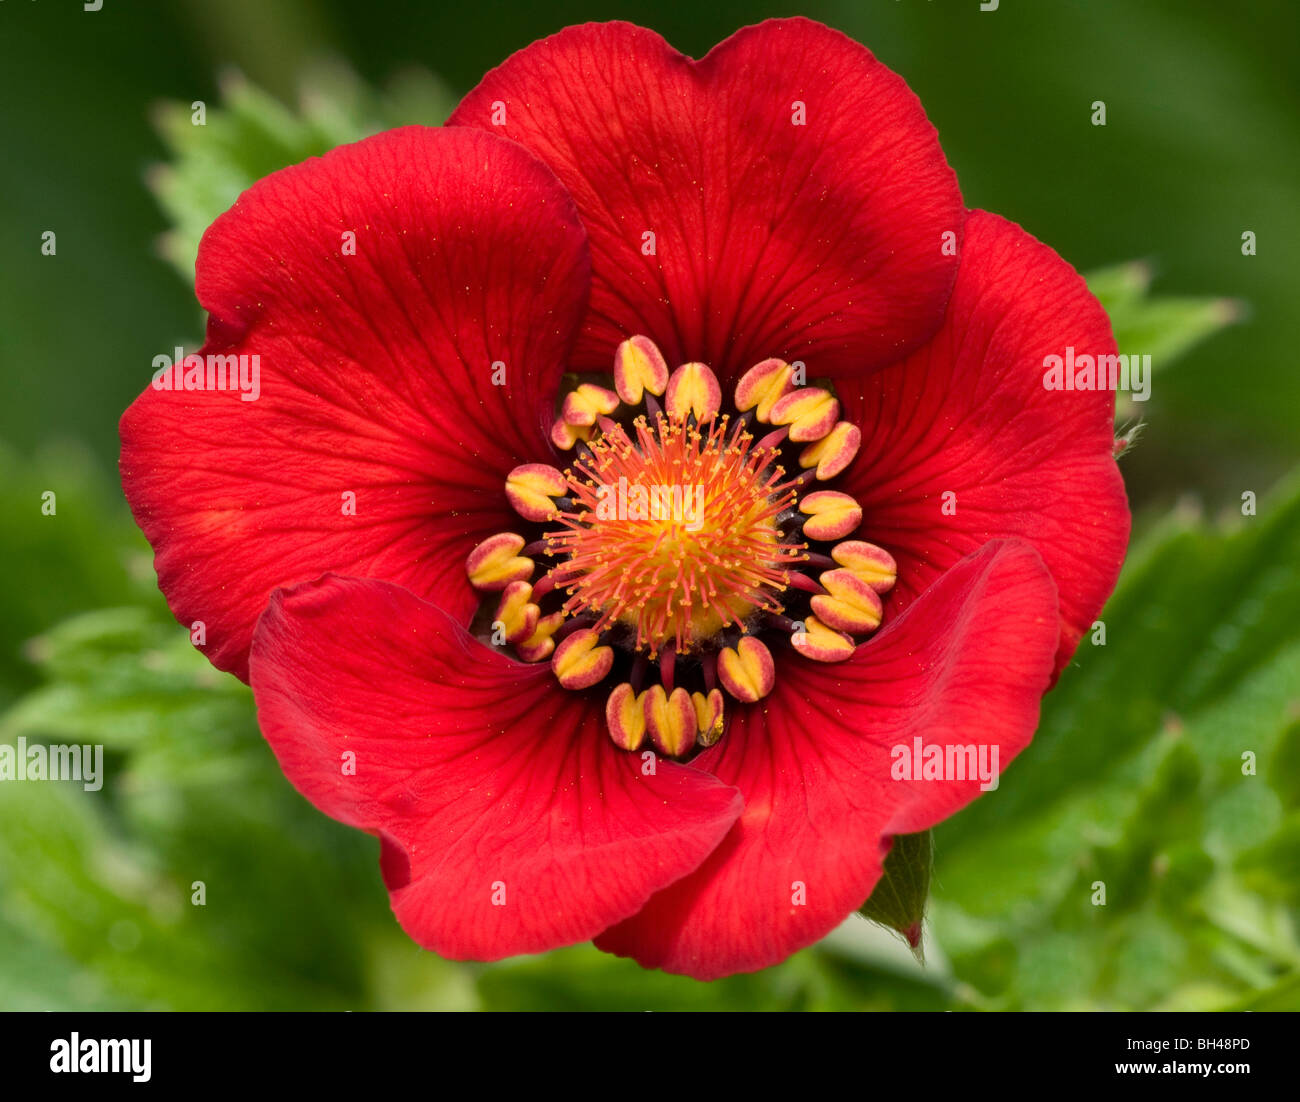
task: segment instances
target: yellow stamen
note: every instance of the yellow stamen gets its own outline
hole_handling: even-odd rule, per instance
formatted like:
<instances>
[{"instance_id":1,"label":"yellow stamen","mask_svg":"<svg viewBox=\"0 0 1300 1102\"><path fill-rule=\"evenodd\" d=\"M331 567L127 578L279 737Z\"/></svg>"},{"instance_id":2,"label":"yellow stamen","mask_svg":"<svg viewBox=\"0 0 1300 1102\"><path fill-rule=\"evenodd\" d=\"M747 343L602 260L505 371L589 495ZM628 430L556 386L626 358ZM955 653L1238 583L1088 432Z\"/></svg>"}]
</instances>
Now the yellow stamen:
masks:
<instances>
[{"instance_id":1,"label":"yellow stamen","mask_svg":"<svg viewBox=\"0 0 1300 1102\"><path fill-rule=\"evenodd\" d=\"M771 408L770 419L773 425L790 425L789 439L793 442L804 443L819 441L834 428L840 409L838 400L826 390L819 388L807 387L791 391L775 402Z\"/></svg>"},{"instance_id":2,"label":"yellow stamen","mask_svg":"<svg viewBox=\"0 0 1300 1102\"><path fill-rule=\"evenodd\" d=\"M566 619L563 611L558 611L539 618L532 634L516 646L516 652L522 661L533 663L542 661L549 657L555 649L554 634Z\"/></svg>"},{"instance_id":3,"label":"yellow stamen","mask_svg":"<svg viewBox=\"0 0 1300 1102\"><path fill-rule=\"evenodd\" d=\"M747 635L740 639L736 648L724 648L718 653L717 664L718 678L730 694L739 701L753 703L768 695L775 684L775 665L770 651L759 639Z\"/></svg>"},{"instance_id":4,"label":"yellow stamen","mask_svg":"<svg viewBox=\"0 0 1300 1102\"><path fill-rule=\"evenodd\" d=\"M720 691L715 688L706 695L698 691L691 694L697 722L697 741L704 747L713 746L720 738L724 728L724 700Z\"/></svg>"},{"instance_id":5,"label":"yellow stamen","mask_svg":"<svg viewBox=\"0 0 1300 1102\"><path fill-rule=\"evenodd\" d=\"M823 438L810 444L799 454L799 465L804 468L816 467L816 478L821 482L835 477L844 471L856 456L861 445L861 433L858 427L848 422L841 421Z\"/></svg>"},{"instance_id":6,"label":"yellow stamen","mask_svg":"<svg viewBox=\"0 0 1300 1102\"><path fill-rule=\"evenodd\" d=\"M562 418L566 424L575 427L588 427L595 424L599 416L612 414L618 407L619 399L617 394L605 388L590 384L581 384L566 396L562 408Z\"/></svg>"},{"instance_id":7,"label":"yellow stamen","mask_svg":"<svg viewBox=\"0 0 1300 1102\"><path fill-rule=\"evenodd\" d=\"M591 629L579 629L563 640L555 650L552 659L552 667L557 679L564 688L574 690L589 688L599 682L609 673L614 657L612 647L598 645L600 636Z\"/></svg>"},{"instance_id":8,"label":"yellow stamen","mask_svg":"<svg viewBox=\"0 0 1300 1102\"><path fill-rule=\"evenodd\" d=\"M685 420L688 415L693 413L697 422L703 422L717 415L721 404L721 389L716 377L709 367L701 363L689 363L681 366L674 371L668 381L665 398L665 407L671 417Z\"/></svg>"},{"instance_id":9,"label":"yellow stamen","mask_svg":"<svg viewBox=\"0 0 1300 1102\"><path fill-rule=\"evenodd\" d=\"M571 450L579 440L586 441L590 439L593 434L593 426L571 425L561 418L555 421L552 427L550 438L553 444L559 449L563 451Z\"/></svg>"},{"instance_id":10,"label":"yellow stamen","mask_svg":"<svg viewBox=\"0 0 1300 1102\"><path fill-rule=\"evenodd\" d=\"M888 592L894 584L897 576L897 566L893 557L885 550L868 542L855 540L841 543L832 549L831 554L835 561L851 571L878 593Z\"/></svg>"},{"instance_id":11,"label":"yellow stamen","mask_svg":"<svg viewBox=\"0 0 1300 1102\"><path fill-rule=\"evenodd\" d=\"M829 593L811 597L811 608L818 618L829 627L837 631L857 635L867 634L878 628L883 614L881 599L871 586L848 569L834 569L821 574L819 582Z\"/></svg>"},{"instance_id":12,"label":"yellow stamen","mask_svg":"<svg viewBox=\"0 0 1300 1102\"><path fill-rule=\"evenodd\" d=\"M637 750L643 742L646 732L646 722L643 695L638 696L630 683L622 683L611 692L607 700L605 713L608 731L616 746L629 751Z\"/></svg>"},{"instance_id":13,"label":"yellow stamen","mask_svg":"<svg viewBox=\"0 0 1300 1102\"><path fill-rule=\"evenodd\" d=\"M526 580L532 576L534 569L533 559L518 555L525 545L524 538L514 533L499 533L479 543L466 559L466 569L471 584L477 589L491 591L504 590L511 582Z\"/></svg>"},{"instance_id":14,"label":"yellow stamen","mask_svg":"<svg viewBox=\"0 0 1300 1102\"><path fill-rule=\"evenodd\" d=\"M803 525L803 533L810 538L821 541L831 541L844 538L858 527L862 519L862 510L856 501L848 495L837 491L817 491L801 499L798 506L799 510L810 518Z\"/></svg>"},{"instance_id":15,"label":"yellow stamen","mask_svg":"<svg viewBox=\"0 0 1300 1102\"><path fill-rule=\"evenodd\" d=\"M662 395L668 383L669 371L666 363L657 346L645 336L634 336L620 343L615 355L614 372L615 388L619 397L627 404L636 405L641 402L645 391L657 396Z\"/></svg>"},{"instance_id":16,"label":"yellow stamen","mask_svg":"<svg viewBox=\"0 0 1300 1102\"><path fill-rule=\"evenodd\" d=\"M506 478L506 495L512 506L520 516L527 520L539 523L552 519L556 511L553 499L563 495L566 487L564 475L557 469L545 464L526 464L514 468Z\"/></svg>"},{"instance_id":17,"label":"yellow stamen","mask_svg":"<svg viewBox=\"0 0 1300 1102\"><path fill-rule=\"evenodd\" d=\"M851 638L829 628L818 620L816 616L809 616L805 622L805 631L791 634L790 643L805 657L819 662L832 663L844 661L854 655L855 645Z\"/></svg>"},{"instance_id":18,"label":"yellow stamen","mask_svg":"<svg viewBox=\"0 0 1300 1102\"><path fill-rule=\"evenodd\" d=\"M643 706L647 732L656 747L663 755L676 758L684 755L695 743L697 731L696 713L690 695L685 689L678 687L669 696L662 685L656 684L644 693Z\"/></svg>"},{"instance_id":19,"label":"yellow stamen","mask_svg":"<svg viewBox=\"0 0 1300 1102\"><path fill-rule=\"evenodd\" d=\"M526 581L515 581L508 584L503 591L495 618L502 626L505 642L514 645L528 638L535 631L540 615L540 607L532 601L532 586Z\"/></svg>"},{"instance_id":20,"label":"yellow stamen","mask_svg":"<svg viewBox=\"0 0 1300 1102\"><path fill-rule=\"evenodd\" d=\"M768 359L749 369L738 381L734 396L736 408L742 412L756 408L755 418L761 423L769 423L770 412L774 404L790 390L793 369L781 359Z\"/></svg>"}]
</instances>

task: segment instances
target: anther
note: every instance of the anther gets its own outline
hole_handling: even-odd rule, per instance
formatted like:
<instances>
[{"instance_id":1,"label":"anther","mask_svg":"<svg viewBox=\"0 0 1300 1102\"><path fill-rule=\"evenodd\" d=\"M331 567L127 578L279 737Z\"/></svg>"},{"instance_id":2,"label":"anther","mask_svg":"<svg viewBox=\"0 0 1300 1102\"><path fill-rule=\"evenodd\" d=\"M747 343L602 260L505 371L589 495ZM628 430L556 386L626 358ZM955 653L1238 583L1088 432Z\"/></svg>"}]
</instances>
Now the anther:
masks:
<instances>
[{"instance_id":1,"label":"anther","mask_svg":"<svg viewBox=\"0 0 1300 1102\"><path fill-rule=\"evenodd\" d=\"M543 464L526 464L514 468L506 478L506 496L513 508L524 519L537 523L551 519L557 509L553 500L564 494L567 485L563 474L553 467Z\"/></svg>"},{"instance_id":2,"label":"anther","mask_svg":"<svg viewBox=\"0 0 1300 1102\"><path fill-rule=\"evenodd\" d=\"M806 468L815 468L815 479L823 481L836 477L846 469L858 453L861 443L861 431L857 426L849 422L840 421L827 435L805 447L798 457L799 466Z\"/></svg>"},{"instance_id":3,"label":"anther","mask_svg":"<svg viewBox=\"0 0 1300 1102\"><path fill-rule=\"evenodd\" d=\"M684 688L676 688L669 695L662 685L653 685L643 696L643 708L647 733L655 746L663 755L674 758L682 756L695 744L697 732L697 716L689 693Z\"/></svg>"},{"instance_id":4,"label":"anther","mask_svg":"<svg viewBox=\"0 0 1300 1102\"><path fill-rule=\"evenodd\" d=\"M798 509L809 517L803 524L803 533L811 539L828 542L844 538L858 527L862 519L862 510L855 500L846 494L835 491L818 491L801 498Z\"/></svg>"},{"instance_id":5,"label":"anther","mask_svg":"<svg viewBox=\"0 0 1300 1102\"><path fill-rule=\"evenodd\" d=\"M669 371L666 362L656 345L645 336L634 336L620 343L615 353L614 368L615 389L619 397L628 405L640 405L645 391L653 395L662 395L668 385Z\"/></svg>"},{"instance_id":6,"label":"anther","mask_svg":"<svg viewBox=\"0 0 1300 1102\"><path fill-rule=\"evenodd\" d=\"M714 688L707 695L698 691L690 694L696 717L697 740L701 746L707 747L715 744L721 737L724 727L724 700L720 691Z\"/></svg>"},{"instance_id":7,"label":"anther","mask_svg":"<svg viewBox=\"0 0 1300 1102\"><path fill-rule=\"evenodd\" d=\"M575 426L568 423L561 417L554 422L550 436L551 442L559 449L565 451L571 450L578 442L589 439L593 431L592 426Z\"/></svg>"},{"instance_id":8,"label":"anther","mask_svg":"<svg viewBox=\"0 0 1300 1102\"><path fill-rule=\"evenodd\" d=\"M847 568L824 572L819 579L827 591L826 595L814 596L811 601L812 610L820 620L832 629L853 635L867 634L879 627L883 613L881 599L870 585Z\"/></svg>"},{"instance_id":9,"label":"anther","mask_svg":"<svg viewBox=\"0 0 1300 1102\"><path fill-rule=\"evenodd\" d=\"M516 645L516 653L522 661L532 663L540 662L550 657L556 646L554 635L564 621L564 612L559 611L540 617L532 634L522 642Z\"/></svg>"},{"instance_id":10,"label":"anther","mask_svg":"<svg viewBox=\"0 0 1300 1102\"><path fill-rule=\"evenodd\" d=\"M685 421L688 415L693 414L697 422L707 421L717 414L721 405L721 390L716 376L705 364L692 362L678 367L669 378L665 395L665 405L669 416Z\"/></svg>"},{"instance_id":11,"label":"anther","mask_svg":"<svg viewBox=\"0 0 1300 1102\"><path fill-rule=\"evenodd\" d=\"M767 696L773 689L775 682L775 666L770 651L761 641L752 636L743 636L739 641L736 648L724 648L717 655L717 675L723 686L737 700L746 703L753 703Z\"/></svg>"},{"instance_id":12,"label":"anther","mask_svg":"<svg viewBox=\"0 0 1300 1102\"><path fill-rule=\"evenodd\" d=\"M512 645L522 642L531 636L536 629L540 615L540 607L532 601L533 587L526 581L514 581L507 585L502 592L495 619L502 624L505 642Z\"/></svg>"},{"instance_id":13,"label":"anther","mask_svg":"<svg viewBox=\"0 0 1300 1102\"><path fill-rule=\"evenodd\" d=\"M480 542L470 553L466 561L466 572L472 585L477 589L489 591L504 590L511 582L526 580L532 576L535 566L532 560L519 554L525 546L524 538L514 533L499 533Z\"/></svg>"},{"instance_id":14,"label":"anther","mask_svg":"<svg viewBox=\"0 0 1300 1102\"><path fill-rule=\"evenodd\" d=\"M606 702L605 715L608 732L615 745L624 750L635 751L642 745L646 732L646 717L644 701L629 683L623 683L616 687L610 694Z\"/></svg>"},{"instance_id":15,"label":"anther","mask_svg":"<svg viewBox=\"0 0 1300 1102\"><path fill-rule=\"evenodd\" d=\"M791 367L780 359L768 359L751 368L742 375L736 386L734 397L736 408L743 413L753 409L757 420L761 423L768 423L773 405L790 389L793 372Z\"/></svg>"},{"instance_id":16,"label":"anther","mask_svg":"<svg viewBox=\"0 0 1300 1102\"><path fill-rule=\"evenodd\" d=\"M599 416L611 414L619 407L619 397L614 391L585 382L567 394L562 405L561 416L565 423L571 426L594 426Z\"/></svg>"},{"instance_id":17,"label":"anther","mask_svg":"<svg viewBox=\"0 0 1300 1102\"><path fill-rule=\"evenodd\" d=\"M831 551L834 562L851 571L878 593L888 592L896 582L897 568L895 560L887 551L870 543L855 540L837 544Z\"/></svg>"},{"instance_id":18,"label":"anther","mask_svg":"<svg viewBox=\"0 0 1300 1102\"><path fill-rule=\"evenodd\" d=\"M614 657L612 648L599 645L600 636L595 630L581 629L567 636L556 648L552 658L552 667L557 679L564 688L574 690L586 689L598 683L609 673Z\"/></svg>"},{"instance_id":19,"label":"anther","mask_svg":"<svg viewBox=\"0 0 1300 1102\"><path fill-rule=\"evenodd\" d=\"M797 443L805 443L819 441L829 433L835 425L840 409L839 401L829 392L820 388L806 387L791 391L780 398L772 405L769 416L774 425L790 425L790 441Z\"/></svg>"},{"instance_id":20,"label":"anther","mask_svg":"<svg viewBox=\"0 0 1300 1102\"><path fill-rule=\"evenodd\" d=\"M797 632L791 635L790 642L804 657L824 663L840 662L852 657L856 648L852 639L828 627L819 621L816 616L809 616L805 622L803 632Z\"/></svg>"}]
</instances>

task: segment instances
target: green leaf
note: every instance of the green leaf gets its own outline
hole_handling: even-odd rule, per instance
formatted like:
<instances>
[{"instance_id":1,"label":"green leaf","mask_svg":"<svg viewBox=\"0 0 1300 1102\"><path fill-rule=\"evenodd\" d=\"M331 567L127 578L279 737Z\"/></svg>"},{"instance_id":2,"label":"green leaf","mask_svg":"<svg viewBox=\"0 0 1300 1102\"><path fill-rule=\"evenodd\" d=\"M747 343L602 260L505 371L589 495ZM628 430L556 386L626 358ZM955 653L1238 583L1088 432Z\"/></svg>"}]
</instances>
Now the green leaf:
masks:
<instances>
[{"instance_id":1,"label":"green leaf","mask_svg":"<svg viewBox=\"0 0 1300 1102\"><path fill-rule=\"evenodd\" d=\"M932 831L928 831L895 836L885 861L882 875L870 897L859 910L863 916L901 934L919 958L922 954L922 927L929 890L933 860Z\"/></svg>"},{"instance_id":2,"label":"green leaf","mask_svg":"<svg viewBox=\"0 0 1300 1102\"><path fill-rule=\"evenodd\" d=\"M1220 329L1242 320L1245 308L1237 301L1220 297L1196 296L1154 296L1149 294L1152 275L1148 265L1141 260L1094 271L1085 277L1090 289L1110 315L1120 353L1151 355L1154 369L1160 370L1174 362L1199 342Z\"/></svg>"},{"instance_id":3,"label":"green leaf","mask_svg":"<svg viewBox=\"0 0 1300 1102\"><path fill-rule=\"evenodd\" d=\"M631 961L610 956L587 945L556 951L540 958L523 958L484 967L477 979L485 1010L603 1010L607 1011L760 1010L793 1010L806 1008L812 996L807 974L801 979L767 973L729 977L704 986L691 979L643 969Z\"/></svg>"},{"instance_id":4,"label":"green leaf","mask_svg":"<svg viewBox=\"0 0 1300 1102\"><path fill-rule=\"evenodd\" d=\"M381 995L370 987L376 942L401 942L378 875L375 840L324 818L292 791L258 732L248 687L213 670L164 610L132 607L81 614L34 640L30 649L47 683L18 701L0 720L0 739L103 746L104 788L93 792L76 783L8 782L0 808L0 916L17 926L17 936L53 960L73 961L73 996L23 987L25 976L9 968L10 953L0 958L0 988L18 987L24 1004L50 1009L84 1004L83 991L97 992L90 1004L203 1009L322 1007L343 1009L372 1005ZM191 902L195 882L204 884L204 906Z\"/></svg>"},{"instance_id":5,"label":"green leaf","mask_svg":"<svg viewBox=\"0 0 1300 1102\"><path fill-rule=\"evenodd\" d=\"M1119 352L1124 355L1150 356L1152 373L1162 371L1177 361L1197 344L1221 329L1242 320L1246 313L1243 304L1227 298L1199 296L1153 296L1149 294L1152 275L1149 266L1140 260L1093 271L1085 277L1090 290L1100 300L1110 317ZM1116 418L1122 420L1132 419L1142 412L1146 402L1134 400L1128 392L1117 395Z\"/></svg>"},{"instance_id":6,"label":"green leaf","mask_svg":"<svg viewBox=\"0 0 1300 1102\"><path fill-rule=\"evenodd\" d=\"M1243 885L1259 895L1284 901L1294 906L1300 904L1300 812L1291 815L1282 823L1276 832L1260 844L1245 851L1238 859L1237 866Z\"/></svg>"},{"instance_id":7,"label":"green leaf","mask_svg":"<svg viewBox=\"0 0 1300 1102\"><path fill-rule=\"evenodd\" d=\"M440 125L455 105L452 95L433 75L419 69L402 73L383 91L373 91L341 62L310 68L302 79L297 107L291 109L234 72L222 78L222 105L204 105L201 125L194 104L165 103L156 110L154 123L171 154L171 162L153 168L148 183L174 226L160 241L161 252L191 282L199 240L207 227L255 181L279 169L390 128L408 124Z\"/></svg>"},{"instance_id":8,"label":"green leaf","mask_svg":"<svg viewBox=\"0 0 1300 1102\"><path fill-rule=\"evenodd\" d=\"M1274 983L1298 965L1296 828L1286 816L1298 801L1294 770L1300 748L1294 716L1300 675L1300 484L1293 479L1265 496L1260 513L1215 527L1183 512L1167 519L1134 549L1101 622L1105 630L1091 632L1045 704L1037 738L1008 771L1002 786L938 828L931 930L952 958L957 977L1000 1005L1036 1008L1222 1008Z\"/></svg>"},{"instance_id":9,"label":"green leaf","mask_svg":"<svg viewBox=\"0 0 1300 1102\"><path fill-rule=\"evenodd\" d=\"M1254 1012L1277 1011L1300 1011L1300 971L1282 980L1266 990L1254 993L1227 1009L1235 1011L1250 1011Z\"/></svg>"},{"instance_id":10,"label":"green leaf","mask_svg":"<svg viewBox=\"0 0 1300 1102\"><path fill-rule=\"evenodd\" d=\"M37 682L29 641L45 627L83 608L149 599L160 602L146 557L147 546L120 506L117 488L106 483L83 448L69 445L48 448L24 460L0 444L0 509L6 520L0 528L0 560L6 564L6 585L0 588L0 707Z\"/></svg>"},{"instance_id":11,"label":"green leaf","mask_svg":"<svg viewBox=\"0 0 1300 1102\"><path fill-rule=\"evenodd\" d=\"M947 990L922 976L901 974L816 947L797 954L780 966L705 983L640 967L631 961L613 957L586 945L556 951L537 958L518 958L478 968L477 984L484 1010L725 1011L771 1011L881 1009L941 1010L953 1008Z\"/></svg>"}]
</instances>

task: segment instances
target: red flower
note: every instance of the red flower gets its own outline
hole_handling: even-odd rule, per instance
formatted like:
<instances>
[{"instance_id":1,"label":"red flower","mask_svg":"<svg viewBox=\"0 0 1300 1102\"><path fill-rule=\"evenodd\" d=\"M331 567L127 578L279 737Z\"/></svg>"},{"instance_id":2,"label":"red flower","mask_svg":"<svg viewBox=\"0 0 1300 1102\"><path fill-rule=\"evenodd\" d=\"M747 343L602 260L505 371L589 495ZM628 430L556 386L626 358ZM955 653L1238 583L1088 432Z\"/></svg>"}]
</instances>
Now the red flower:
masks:
<instances>
[{"instance_id":1,"label":"red flower","mask_svg":"<svg viewBox=\"0 0 1300 1102\"><path fill-rule=\"evenodd\" d=\"M1130 522L1112 451L1113 395L1044 387L1045 355L1115 353L1107 316L1068 264L1013 224L965 208L934 131L907 85L846 36L799 18L743 29L696 63L627 23L574 27L515 54L464 100L446 127L393 130L261 180L209 229L198 252L197 295L211 317L201 359L160 375L122 418L122 479L135 516L155 549L160 585L181 622L204 621L209 659L252 683L263 730L290 781L326 814L381 836L381 866L399 922L421 944L451 958L489 959L586 940L649 965L706 978L768 966L825 934L870 895L893 835L926 829L991 785L951 767L968 744L1002 767L1031 740L1040 699L1113 588ZM900 747L946 751L947 772L899 769ZM222 367L247 356L238 394Z\"/></svg>"}]
</instances>

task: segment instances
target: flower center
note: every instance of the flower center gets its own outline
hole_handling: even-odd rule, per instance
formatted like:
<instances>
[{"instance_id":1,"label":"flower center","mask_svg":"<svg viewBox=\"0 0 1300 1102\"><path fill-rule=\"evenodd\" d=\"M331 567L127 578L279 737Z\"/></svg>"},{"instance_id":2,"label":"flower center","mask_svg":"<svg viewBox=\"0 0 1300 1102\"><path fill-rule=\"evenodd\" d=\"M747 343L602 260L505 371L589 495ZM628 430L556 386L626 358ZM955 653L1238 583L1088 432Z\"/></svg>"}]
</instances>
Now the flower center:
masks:
<instances>
[{"instance_id":1,"label":"flower center","mask_svg":"<svg viewBox=\"0 0 1300 1102\"><path fill-rule=\"evenodd\" d=\"M623 625L637 648L656 658L666 643L685 656L718 637L725 627L741 629L757 611L781 612L778 594L786 588L786 569L804 560L804 545L783 535L777 520L797 501L793 482L783 482L777 449L757 447L743 424L731 428L726 414L699 424L659 413L652 428L643 414L634 420L631 435L617 423L589 442L587 451L566 474L567 494L575 507L557 513L562 530L550 536L549 550L565 559L551 574L571 594L563 609L572 616L585 610L598 616L593 631Z\"/></svg>"},{"instance_id":2,"label":"flower center","mask_svg":"<svg viewBox=\"0 0 1300 1102\"><path fill-rule=\"evenodd\" d=\"M678 759L719 740L725 727L723 688L734 701L750 705L772 692L777 668L768 642L825 663L845 660L854 654L855 640L880 626L881 595L893 585L897 568L887 551L850 537L863 515L851 496L809 486L835 478L852 461L861 440L857 427L839 420L839 403L826 389L803 386L795 367L774 358L753 367L736 384L733 412L723 412L718 380L705 364L685 364L671 373L654 343L639 335L621 343L614 359L614 390L584 382L567 394L551 434L557 448L577 451L570 469L530 463L511 471L504 490L516 513L539 529L532 541L517 533L500 533L480 543L466 560L470 582L482 592L498 594L490 642L511 645L523 661L551 660L555 677L564 688L582 692L606 682L606 723L617 746L635 751L648 737L658 751Z\"/></svg>"}]
</instances>

